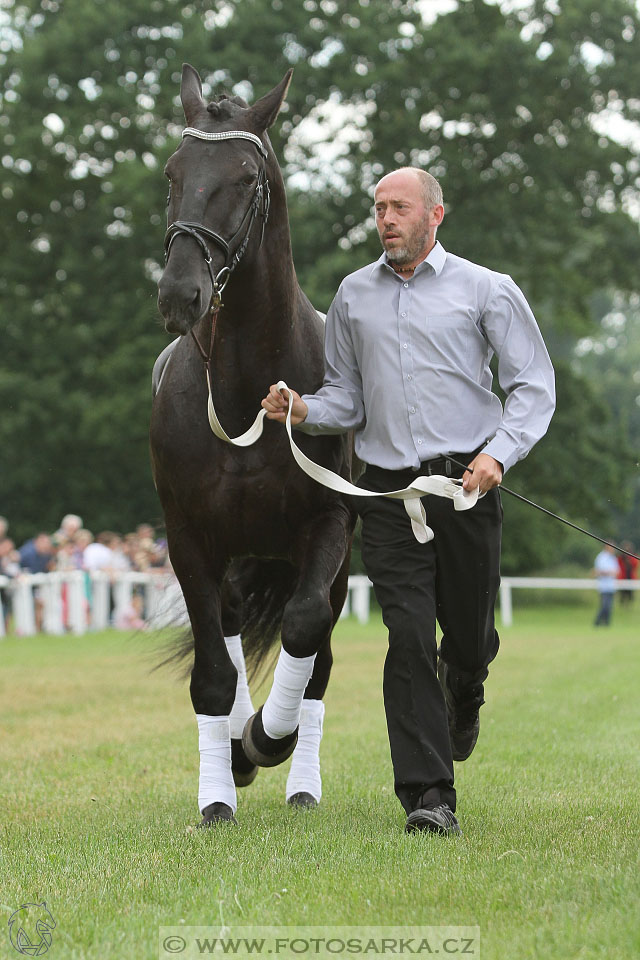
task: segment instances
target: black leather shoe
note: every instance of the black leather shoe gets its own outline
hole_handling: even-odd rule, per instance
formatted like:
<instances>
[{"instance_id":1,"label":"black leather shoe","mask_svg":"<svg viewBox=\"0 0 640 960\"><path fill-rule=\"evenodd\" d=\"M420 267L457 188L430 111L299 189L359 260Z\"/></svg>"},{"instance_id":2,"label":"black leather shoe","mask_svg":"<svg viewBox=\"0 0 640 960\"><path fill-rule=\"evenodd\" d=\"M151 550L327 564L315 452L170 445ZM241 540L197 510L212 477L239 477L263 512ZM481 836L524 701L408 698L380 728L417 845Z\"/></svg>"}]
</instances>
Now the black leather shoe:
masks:
<instances>
[{"instance_id":1,"label":"black leather shoe","mask_svg":"<svg viewBox=\"0 0 640 960\"><path fill-rule=\"evenodd\" d=\"M464 761L470 756L476 744L479 733L479 709L484 704L483 689L482 684L469 688L454 696L448 681L448 669L445 662L439 657L438 664L438 676L445 698L447 709L450 739L453 759L457 761Z\"/></svg>"},{"instance_id":2,"label":"black leather shoe","mask_svg":"<svg viewBox=\"0 0 640 960\"><path fill-rule=\"evenodd\" d=\"M409 814L404 830L409 833L426 831L442 835L461 835L462 832L457 819L446 802L432 802L419 806Z\"/></svg>"}]
</instances>

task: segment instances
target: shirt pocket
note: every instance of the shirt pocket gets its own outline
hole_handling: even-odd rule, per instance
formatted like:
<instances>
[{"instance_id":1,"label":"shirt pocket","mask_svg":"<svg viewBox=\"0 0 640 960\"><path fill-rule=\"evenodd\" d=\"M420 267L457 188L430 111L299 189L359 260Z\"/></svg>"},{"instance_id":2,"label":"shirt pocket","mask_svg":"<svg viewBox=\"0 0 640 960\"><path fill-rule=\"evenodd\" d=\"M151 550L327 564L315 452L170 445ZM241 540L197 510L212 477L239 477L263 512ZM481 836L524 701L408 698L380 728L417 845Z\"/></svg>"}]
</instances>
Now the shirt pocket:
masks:
<instances>
[{"instance_id":1,"label":"shirt pocket","mask_svg":"<svg viewBox=\"0 0 640 960\"><path fill-rule=\"evenodd\" d=\"M470 359L472 328L473 324L469 318L460 315L456 316L451 315L429 315L425 317L425 328L428 360L433 364L456 368L467 369Z\"/></svg>"}]
</instances>

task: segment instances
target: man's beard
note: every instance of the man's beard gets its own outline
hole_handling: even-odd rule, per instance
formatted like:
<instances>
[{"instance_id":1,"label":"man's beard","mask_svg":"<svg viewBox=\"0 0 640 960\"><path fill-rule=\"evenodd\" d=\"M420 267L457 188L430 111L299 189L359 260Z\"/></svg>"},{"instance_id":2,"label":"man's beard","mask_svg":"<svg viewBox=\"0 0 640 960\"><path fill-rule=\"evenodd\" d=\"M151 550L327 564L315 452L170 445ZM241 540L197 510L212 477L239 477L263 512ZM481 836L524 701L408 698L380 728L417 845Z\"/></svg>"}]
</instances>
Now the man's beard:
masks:
<instances>
[{"instance_id":1,"label":"man's beard","mask_svg":"<svg viewBox=\"0 0 640 960\"><path fill-rule=\"evenodd\" d=\"M399 247L395 246L388 246L386 241L381 238L382 245L390 261L400 266L414 262L417 260L427 244L428 234L428 222L426 221L417 225L409 234L402 238L404 245Z\"/></svg>"}]
</instances>

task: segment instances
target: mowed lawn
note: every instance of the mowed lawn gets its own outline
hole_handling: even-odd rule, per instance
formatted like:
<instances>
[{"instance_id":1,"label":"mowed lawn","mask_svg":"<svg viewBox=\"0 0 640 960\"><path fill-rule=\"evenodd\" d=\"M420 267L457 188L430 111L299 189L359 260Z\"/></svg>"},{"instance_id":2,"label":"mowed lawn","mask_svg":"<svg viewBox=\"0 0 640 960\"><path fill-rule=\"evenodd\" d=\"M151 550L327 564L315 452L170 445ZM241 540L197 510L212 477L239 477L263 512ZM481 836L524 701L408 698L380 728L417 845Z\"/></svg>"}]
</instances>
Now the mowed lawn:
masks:
<instances>
[{"instance_id":1,"label":"mowed lawn","mask_svg":"<svg viewBox=\"0 0 640 960\"><path fill-rule=\"evenodd\" d=\"M592 606L515 609L515 626L502 631L502 648L487 685L479 744L468 762L456 765L462 839L403 834L404 815L394 795L381 695L386 635L379 618L364 626L343 620L335 633L335 667L329 690L322 755L325 797L314 812L293 811L284 804L285 767L261 772L253 785L239 795L238 826L197 832L197 734L186 684L167 671L149 672L157 656L158 636L105 633L80 637L9 638L0 642L0 866L2 907L6 917L23 903L46 901L57 923L48 958L157 958L159 926L211 925L211 931L250 925L383 926L478 925L482 960L629 958L640 956L639 754L640 602L633 611L616 610L613 627L594 629ZM0 934L0 958L16 957L4 922Z\"/></svg>"}]
</instances>

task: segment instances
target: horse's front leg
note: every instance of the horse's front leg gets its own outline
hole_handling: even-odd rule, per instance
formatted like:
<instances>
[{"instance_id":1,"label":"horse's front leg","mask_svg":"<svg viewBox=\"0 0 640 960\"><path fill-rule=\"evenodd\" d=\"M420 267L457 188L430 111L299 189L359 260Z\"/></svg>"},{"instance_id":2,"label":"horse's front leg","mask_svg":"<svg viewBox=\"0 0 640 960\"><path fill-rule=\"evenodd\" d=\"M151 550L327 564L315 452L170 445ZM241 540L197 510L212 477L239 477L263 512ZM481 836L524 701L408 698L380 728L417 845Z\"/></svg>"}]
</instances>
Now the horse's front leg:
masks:
<instances>
[{"instance_id":1,"label":"horse's front leg","mask_svg":"<svg viewBox=\"0 0 640 960\"><path fill-rule=\"evenodd\" d=\"M237 672L224 640L221 618L221 595L223 572L214 562L211 550L207 548L203 538L183 527L175 532L168 523L167 532L171 561L183 591L194 638L194 661L191 674L190 691L199 731L200 764L198 802L203 818L200 826L207 826L220 821L234 821L237 801L231 766L230 716L236 693Z\"/></svg>"},{"instance_id":2,"label":"horse's front leg","mask_svg":"<svg viewBox=\"0 0 640 960\"><path fill-rule=\"evenodd\" d=\"M243 734L244 751L252 761L262 766L275 766L290 756L296 745L305 691L313 673L318 652L322 650L330 667L329 639L334 620L331 598L332 586L347 556L351 530L351 519L346 507L337 504L332 512L317 518L304 532L299 539L294 561L298 573L295 591L285 608L282 624L282 645L271 690L263 707L248 721ZM318 701L308 697L304 708L307 715ZM321 726L322 717L317 715L312 720ZM321 705L315 709L321 714ZM325 665L326 680L329 675Z\"/></svg>"}]
</instances>

